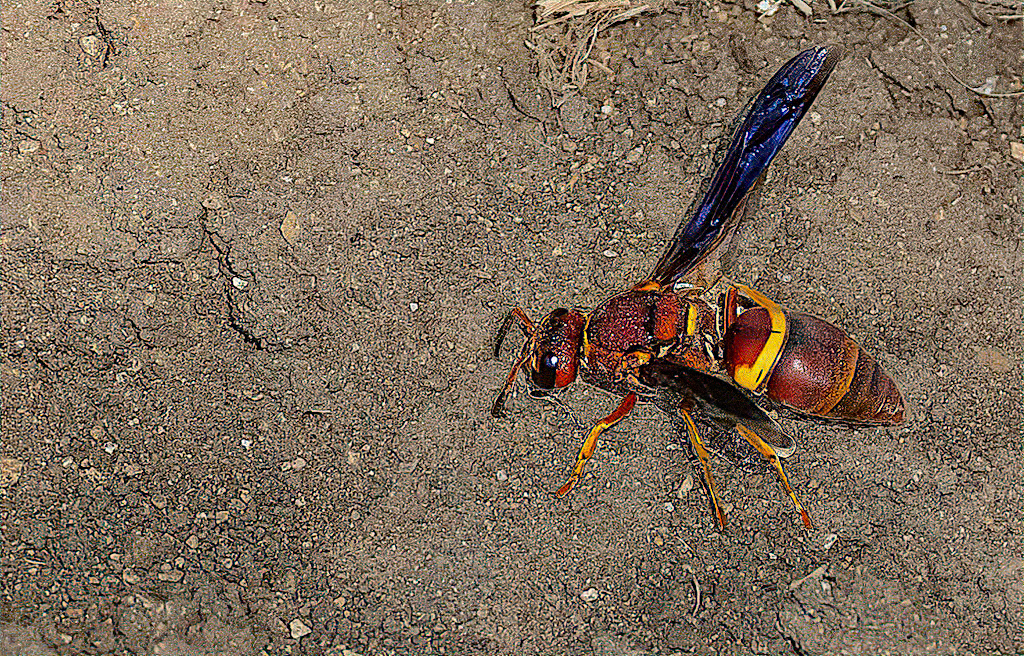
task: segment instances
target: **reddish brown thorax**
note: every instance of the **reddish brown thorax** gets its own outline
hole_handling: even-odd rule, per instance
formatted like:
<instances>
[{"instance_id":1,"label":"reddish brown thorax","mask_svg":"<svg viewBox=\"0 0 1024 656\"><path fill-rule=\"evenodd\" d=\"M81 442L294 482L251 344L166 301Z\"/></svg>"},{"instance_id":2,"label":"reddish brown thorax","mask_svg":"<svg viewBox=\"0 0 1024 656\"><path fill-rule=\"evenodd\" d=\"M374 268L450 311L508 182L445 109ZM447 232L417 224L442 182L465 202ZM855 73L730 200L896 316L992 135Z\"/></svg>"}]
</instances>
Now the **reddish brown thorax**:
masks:
<instances>
[{"instance_id":1,"label":"reddish brown thorax","mask_svg":"<svg viewBox=\"0 0 1024 656\"><path fill-rule=\"evenodd\" d=\"M637 348L658 350L659 344L669 348L672 354L666 356L678 362L704 370L714 369L715 365L706 351L704 343L705 336L713 335L715 328L715 310L699 298L658 290L633 289L610 298L592 312L586 327L586 339L583 359L588 369L585 380L610 391L621 392L617 375L623 355Z\"/></svg>"}]
</instances>

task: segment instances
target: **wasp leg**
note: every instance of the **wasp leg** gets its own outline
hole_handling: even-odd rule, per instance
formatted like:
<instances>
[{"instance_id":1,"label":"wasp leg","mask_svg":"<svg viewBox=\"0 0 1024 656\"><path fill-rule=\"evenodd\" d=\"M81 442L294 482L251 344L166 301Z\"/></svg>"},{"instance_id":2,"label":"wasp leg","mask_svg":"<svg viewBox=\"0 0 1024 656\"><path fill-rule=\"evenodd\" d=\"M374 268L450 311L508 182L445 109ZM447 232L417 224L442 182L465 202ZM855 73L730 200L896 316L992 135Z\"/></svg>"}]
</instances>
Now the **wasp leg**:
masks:
<instances>
[{"instance_id":1,"label":"wasp leg","mask_svg":"<svg viewBox=\"0 0 1024 656\"><path fill-rule=\"evenodd\" d=\"M782 461L777 455L774 449L755 433L742 425L737 425L736 429L753 447L757 449L768 462L774 466L780 482L801 515L802 520L806 528L813 528L813 524L790 485Z\"/></svg>"},{"instance_id":2,"label":"wasp leg","mask_svg":"<svg viewBox=\"0 0 1024 656\"><path fill-rule=\"evenodd\" d=\"M492 417L497 418L504 416L504 408L506 399L516 382L520 370L529 359L531 355L532 340L528 340L525 344L519 357L514 364L503 386L492 405L491 412Z\"/></svg>"},{"instance_id":3,"label":"wasp leg","mask_svg":"<svg viewBox=\"0 0 1024 656\"><path fill-rule=\"evenodd\" d=\"M572 474L567 482L556 491L556 495L560 498L565 496L578 482L582 475L586 462L592 457L595 450L598 438L603 432L629 416L637 400L636 393L630 392L623 399L615 411L597 423L591 430L581 448Z\"/></svg>"},{"instance_id":4,"label":"wasp leg","mask_svg":"<svg viewBox=\"0 0 1024 656\"><path fill-rule=\"evenodd\" d=\"M679 413L686 427L691 448L691 455L696 457L700 464L699 477L709 500L712 511L720 528L724 530L726 521L725 517L718 500L716 485L709 466L710 455L705 447L695 424L688 411L684 409ZM695 470L697 470L696 462L691 458Z\"/></svg>"}]
</instances>

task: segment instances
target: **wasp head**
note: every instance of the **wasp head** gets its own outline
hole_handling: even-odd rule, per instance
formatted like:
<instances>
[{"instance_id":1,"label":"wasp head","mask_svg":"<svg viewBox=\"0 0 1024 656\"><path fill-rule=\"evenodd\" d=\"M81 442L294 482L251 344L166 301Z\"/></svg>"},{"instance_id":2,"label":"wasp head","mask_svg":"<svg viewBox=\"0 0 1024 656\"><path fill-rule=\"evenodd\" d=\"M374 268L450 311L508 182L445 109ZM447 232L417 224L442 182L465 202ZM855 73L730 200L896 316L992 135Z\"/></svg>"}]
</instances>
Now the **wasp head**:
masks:
<instances>
[{"instance_id":1,"label":"wasp head","mask_svg":"<svg viewBox=\"0 0 1024 656\"><path fill-rule=\"evenodd\" d=\"M492 415L496 417L503 415L505 398L516 381L519 370L524 367L528 370L528 383L531 397L539 398L566 387L575 380L579 363L585 317L578 311L561 308L554 310L536 328L521 309L515 308L508 315L499 332L495 350L497 356L503 339L513 320L518 319L524 333L528 338L522 350L492 408Z\"/></svg>"}]
</instances>

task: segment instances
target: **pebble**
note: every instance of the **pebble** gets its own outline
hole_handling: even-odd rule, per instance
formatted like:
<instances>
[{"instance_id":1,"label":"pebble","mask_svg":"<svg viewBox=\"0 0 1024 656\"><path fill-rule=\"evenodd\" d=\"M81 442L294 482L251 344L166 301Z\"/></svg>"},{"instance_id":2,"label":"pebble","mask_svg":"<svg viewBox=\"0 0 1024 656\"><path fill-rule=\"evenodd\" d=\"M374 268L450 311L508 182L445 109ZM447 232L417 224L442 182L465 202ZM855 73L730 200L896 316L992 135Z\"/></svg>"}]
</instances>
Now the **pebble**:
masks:
<instances>
[{"instance_id":1,"label":"pebble","mask_svg":"<svg viewBox=\"0 0 1024 656\"><path fill-rule=\"evenodd\" d=\"M307 463L302 457L297 457L292 463L292 469L297 471L302 469L306 467Z\"/></svg>"},{"instance_id":2,"label":"pebble","mask_svg":"<svg viewBox=\"0 0 1024 656\"><path fill-rule=\"evenodd\" d=\"M10 487L19 480L22 471L25 465L22 461L12 458L4 458L0 460L0 488Z\"/></svg>"},{"instance_id":3,"label":"pebble","mask_svg":"<svg viewBox=\"0 0 1024 656\"><path fill-rule=\"evenodd\" d=\"M96 35L88 35L82 37L79 41L80 47L85 54L94 59L100 59L105 48L103 42Z\"/></svg>"},{"instance_id":4,"label":"pebble","mask_svg":"<svg viewBox=\"0 0 1024 656\"><path fill-rule=\"evenodd\" d=\"M223 209L224 205L222 199L218 195L212 194L202 200L201 203L206 209L215 210Z\"/></svg>"},{"instance_id":5,"label":"pebble","mask_svg":"<svg viewBox=\"0 0 1024 656\"><path fill-rule=\"evenodd\" d=\"M596 601L598 599L599 595L598 591L594 588L589 588L580 594L580 597L583 601L590 602Z\"/></svg>"},{"instance_id":6,"label":"pebble","mask_svg":"<svg viewBox=\"0 0 1024 656\"><path fill-rule=\"evenodd\" d=\"M297 640L312 633L312 629L305 624L301 619L297 618L290 622L289 627L292 638Z\"/></svg>"},{"instance_id":7,"label":"pebble","mask_svg":"<svg viewBox=\"0 0 1024 656\"><path fill-rule=\"evenodd\" d=\"M508 480L508 476L504 469L499 469L496 474L496 477L499 482L504 482Z\"/></svg>"},{"instance_id":8,"label":"pebble","mask_svg":"<svg viewBox=\"0 0 1024 656\"><path fill-rule=\"evenodd\" d=\"M282 220L280 227L280 231L283 237L290 243L294 243L295 239L300 231L300 224L298 216L292 211L290 209Z\"/></svg>"},{"instance_id":9,"label":"pebble","mask_svg":"<svg viewBox=\"0 0 1024 656\"><path fill-rule=\"evenodd\" d=\"M981 350L975 357L979 364L988 368L997 373L1003 374L1008 373L1014 369L1016 365L1002 350L996 347L990 347Z\"/></svg>"}]
</instances>

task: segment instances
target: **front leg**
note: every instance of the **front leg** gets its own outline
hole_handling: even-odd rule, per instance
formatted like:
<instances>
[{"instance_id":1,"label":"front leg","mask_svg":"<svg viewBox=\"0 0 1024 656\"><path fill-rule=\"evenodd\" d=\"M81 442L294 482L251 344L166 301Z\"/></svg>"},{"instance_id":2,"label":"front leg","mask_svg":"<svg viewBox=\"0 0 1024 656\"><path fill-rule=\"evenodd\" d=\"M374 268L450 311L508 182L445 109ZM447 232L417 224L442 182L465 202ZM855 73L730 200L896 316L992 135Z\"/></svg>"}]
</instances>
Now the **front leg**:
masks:
<instances>
[{"instance_id":1,"label":"front leg","mask_svg":"<svg viewBox=\"0 0 1024 656\"><path fill-rule=\"evenodd\" d=\"M569 479L556 493L559 498L564 497L576 484L581 478L586 462L593 456L599 436L605 431L629 416L637 401L637 396L634 392L630 392L623 399L615 411L597 423L591 430L580 449L575 467Z\"/></svg>"}]
</instances>

